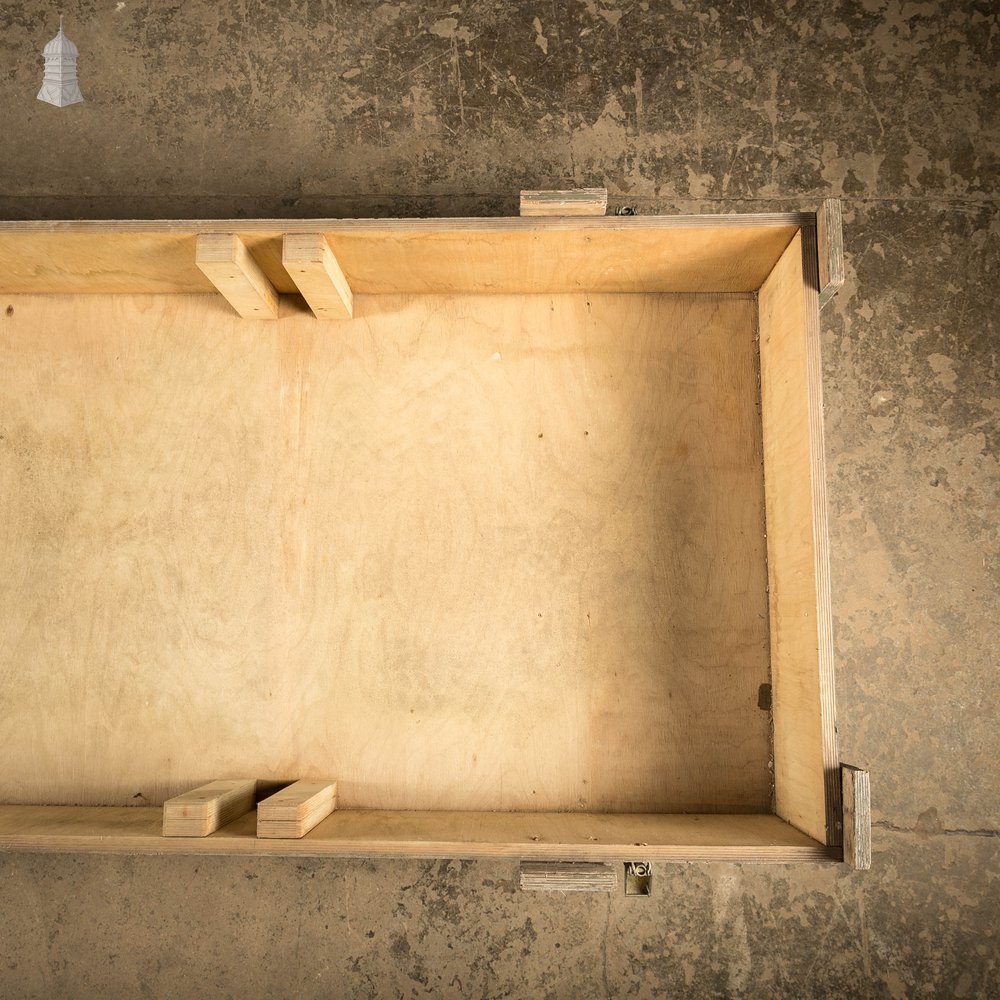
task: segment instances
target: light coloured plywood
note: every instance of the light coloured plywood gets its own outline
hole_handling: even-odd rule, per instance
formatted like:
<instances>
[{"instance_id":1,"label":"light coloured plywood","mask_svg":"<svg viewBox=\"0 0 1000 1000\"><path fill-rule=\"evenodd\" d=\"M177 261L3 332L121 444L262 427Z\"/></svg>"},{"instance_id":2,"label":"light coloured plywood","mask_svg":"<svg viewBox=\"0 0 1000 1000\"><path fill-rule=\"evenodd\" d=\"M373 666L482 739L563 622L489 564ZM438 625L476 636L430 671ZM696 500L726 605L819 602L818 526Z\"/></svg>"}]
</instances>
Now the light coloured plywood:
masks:
<instances>
[{"instance_id":1,"label":"light coloured plywood","mask_svg":"<svg viewBox=\"0 0 1000 1000\"><path fill-rule=\"evenodd\" d=\"M139 808L0 806L0 850L26 850L44 852L95 852L113 854L179 853L212 855L475 858L554 859L587 861L634 860L638 851L646 861L834 862L839 856L773 815L612 815L569 813L521 813L336 811L300 840L264 840L257 838L254 815L248 814L206 838L163 838L159 836L159 810Z\"/></svg>"},{"instance_id":2,"label":"light coloured plywood","mask_svg":"<svg viewBox=\"0 0 1000 1000\"><path fill-rule=\"evenodd\" d=\"M309 234L287 234L283 239L282 264L315 315L323 319L349 319L353 313L353 292L323 234Z\"/></svg>"},{"instance_id":3,"label":"light coloured plywood","mask_svg":"<svg viewBox=\"0 0 1000 1000\"><path fill-rule=\"evenodd\" d=\"M162 836L200 837L209 835L252 809L255 801L256 782L255 779L215 780L164 802Z\"/></svg>"},{"instance_id":4,"label":"light coloured plywood","mask_svg":"<svg viewBox=\"0 0 1000 1000\"><path fill-rule=\"evenodd\" d=\"M776 812L817 840L839 844L839 781L836 743L822 411L815 263L815 230L803 230L792 242L759 293L761 387L767 527Z\"/></svg>"},{"instance_id":5,"label":"light coloured plywood","mask_svg":"<svg viewBox=\"0 0 1000 1000\"><path fill-rule=\"evenodd\" d=\"M528 810L754 812L769 808L768 715L757 707L757 688L768 679L763 510L753 299L741 296L358 296L355 320L325 324L291 305L275 324L245 324L215 296L7 297L0 301L0 484L6 511L0 526L0 746L0 802L157 803L218 773L251 773L262 779L336 773L342 807Z\"/></svg>"},{"instance_id":6,"label":"light coloured plywood","mask_svg":"<svg viewBox=\"0 0 1000 1000\"><path fill-rule=\"evenodd\" d=\"M204 233L197 236L195 264L243 319L275 319L278 311L277 292L252 256L243 240L236 233Z\"/></svg>"},{"instance_id":7,"label":"light coloured plywood","mask_svg":"<svg viewBox=\"0 0 1000 1000\"><path fill-rule=\"evenodd\" d=\"M257 837L262 838L301 838L336 808L336 782L299 780L260 802L257 811Z\"/></svg>"},{"instance_id":8,"label":"light coloured plywood","mask_svg":"<svg viewBox=\"0 0 1000 1000\"><path fill-rule=\"evenodd\" d=\"M607 209L608 194L606 188L590 188L570 190L521 190L520 195L520 204L519 211L521 217L558 216L604 216Z\"/></svg>"},{"instance_id":9,"label":"light coloured plywood","mask_svg":"<svg viewBox=\"0 0 1000 1000\"><path fill-rule=\"evenodd\" d=\"M0 293L200 293L213 288L195 263L197 233L236 232L273 287L283 294L297 290L282 262L282 233L322 233L354 294L437 293L696 292L756 292L796 231L795 216L661 219L529 219L396 221L392 222L309 220L298 223L240 223L50 224L54 228L0 223Z\"/></svg>"}]
</instances>

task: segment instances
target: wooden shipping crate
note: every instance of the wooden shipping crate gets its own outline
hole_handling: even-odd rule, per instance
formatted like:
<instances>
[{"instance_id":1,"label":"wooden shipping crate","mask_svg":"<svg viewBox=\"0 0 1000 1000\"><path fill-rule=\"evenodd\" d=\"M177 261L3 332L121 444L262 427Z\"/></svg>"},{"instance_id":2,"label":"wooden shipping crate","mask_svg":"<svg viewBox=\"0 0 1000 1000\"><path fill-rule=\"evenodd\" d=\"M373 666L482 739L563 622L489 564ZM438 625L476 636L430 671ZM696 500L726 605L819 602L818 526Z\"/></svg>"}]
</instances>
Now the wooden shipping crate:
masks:
<instances>
[{"instance_id":1,"label":"wooden shipping crate","mask_svg":"<svg viewBox=\"0 0 1000 1000\"><path fill-rule=\"evenodd\" d=\"M837 205L818 213L682 217L540 217L536 198L531 217L512 219L0 223L0 482L5 506L0 541L0 848L23 850L679 860L839 860L843 811L835 722L819 346L819 302L840 280ZM302 778L336 781L304 837L258 839L254 811L231 818L244 778L274 785ZM177 830L221 828L205 837L161 836L162 803L212 779L228 790L224 809L202 789L176 806Z\"/></svg>"}]
</instances>

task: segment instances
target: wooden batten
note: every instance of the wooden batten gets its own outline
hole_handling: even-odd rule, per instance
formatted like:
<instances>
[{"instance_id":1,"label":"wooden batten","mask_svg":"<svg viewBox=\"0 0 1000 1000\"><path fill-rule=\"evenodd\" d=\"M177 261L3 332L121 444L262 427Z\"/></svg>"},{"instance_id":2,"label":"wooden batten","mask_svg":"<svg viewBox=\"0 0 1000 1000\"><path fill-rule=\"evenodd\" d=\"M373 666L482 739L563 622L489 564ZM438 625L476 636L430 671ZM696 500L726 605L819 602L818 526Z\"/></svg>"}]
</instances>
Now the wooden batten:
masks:
<instances>
[{"instance_id":1,"label":"wooden batten","mask_svg":"<svg viewBox=\"0 0 1000 1000\"><path fill-rule=\"evenodd\" d=\"M311 781L299 780L259 803L257 815L257 838L297 839L302 837L333 812L336 806L336 783L327 781Z\"/></svg>"},{"instance_id":2,"label":"wooden batten","mask_svg":"<svg viewBox=\"0 0 1000 1000\"><path fill-rule=\"evenodd\" d=\"M322 319L350 319L353 315L353 295L351 287L325 237L322 233L292 233L284 235L282 250L282 263L316 317Z\"/></svg>"},{"instance_id":3,"label":"wooden batten","mask_svg":"<svg viewBox=\"0 0 1000 1000\"><path fill-rule=\"evenodd\" d=\"M163 805L163 837L205 837L231 822L253 808L256 785L255 779L213 781L169 800Z\"/></svg>"},{"instance_id":4,"label":"wooden batten","mask_svg":"<svg viewBox=\"0 0 1000 1000\"><path fill-rule=\"evenodd\" d=\"M843 839L844 861L856 870L870 870L872 856L871 833L870 780L868 771L844 763L841 768L843 812Z\"/></svg>"},{"instance_id":5,"label":"wooden batten","mask_svg":"<svg viewBox=\"0 0 1000 1000\"><path fill-rule=\"evenodd\" d=\"M599 892L612 892L618 887L617 871L611 864L601 863L521 862L519 877L519 888L524 891Z\"/></svg>"},{"instance_id":6,"label":"wooden batten","mask_svg":"<svg viewBox=\"0 0 1000 1000\"><path fill-rule=\"evenodd\" d=\"M520 216L525 217L556 216L602 216L606 214L608 197L606 188L594 188L571 190L525 190L520 192Z\"/></svg>"},{"instance_id":7,"label":"wooden batten","mask_svg":"<svg viewBox=\"0 0 1000 1000\"><path fill-rule=\"evenodd\" d=\"M817 213L817 247L819 278L819 305L821 309L832 298L843 284L845 276L844 265L842 219L842 207L839 199L826 199Z\"/></svg>"},{"instance_id":8,"label":"wooden batten","mask_svg":"<svg viewBox=\"0 0 1000 1000\"><path fill-rule=\"evenodd\" d=\"M278 313L278 292L253 258L243 240L235 233L204 233L197 236L196 263L198 267L241 317L249 319L275 319Z\"/></svg>"}]
</instances>

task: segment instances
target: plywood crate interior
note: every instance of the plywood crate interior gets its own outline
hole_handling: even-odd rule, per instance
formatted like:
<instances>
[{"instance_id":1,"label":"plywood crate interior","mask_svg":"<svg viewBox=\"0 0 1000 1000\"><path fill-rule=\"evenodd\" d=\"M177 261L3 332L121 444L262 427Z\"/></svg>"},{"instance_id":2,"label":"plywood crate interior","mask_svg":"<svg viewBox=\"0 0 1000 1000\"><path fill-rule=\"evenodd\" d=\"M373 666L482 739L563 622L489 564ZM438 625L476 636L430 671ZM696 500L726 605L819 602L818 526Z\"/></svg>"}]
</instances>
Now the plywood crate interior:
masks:
<instances>
[{"instance_id":1,"label":"plywood crate interior","mask_svg":"<svg viewBox=\"0 0 1000 1000\"><path fill-rule=\"evenodd\" d=\"M0 532L0 848L612 859L832 860L840 856L840 782L834 721L819 368L819 266L814 213L723 217L0 224L0 476L5 512ZM210 781L251 777L274 787L299 779L336 780L337 808L299 840L258 839L252 810L205 837L161 837L162 802Z\"/></svg>"}]
</instances>

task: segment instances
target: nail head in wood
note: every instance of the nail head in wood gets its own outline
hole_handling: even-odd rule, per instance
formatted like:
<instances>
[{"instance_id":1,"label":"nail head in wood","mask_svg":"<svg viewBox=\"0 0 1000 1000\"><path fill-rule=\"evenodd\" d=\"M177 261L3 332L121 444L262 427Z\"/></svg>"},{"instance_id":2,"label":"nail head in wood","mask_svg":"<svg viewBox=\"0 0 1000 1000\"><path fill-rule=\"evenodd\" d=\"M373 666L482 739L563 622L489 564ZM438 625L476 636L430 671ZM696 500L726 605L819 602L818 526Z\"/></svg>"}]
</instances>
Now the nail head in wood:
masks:
<instances>
[{"instance_id":1,"label":"nail head in wood","mask_svg":"<svg viewBox=\"0 0 1000 1000\"><path fill-rule=\"evenodd\" d=\"M520 866L519 881L520 888L525 891L596 892L613 892L617 886L617 875L613 865L600 863L522 862Z\"/></svg>"},{"instance_id":2,"label":"nail head in wood","mask_svg":"<svg viewBox=\"0 0 1000 1000\"><path fill-rule=\"evenodd\" d=\"M843 284L845 279L843 248L842 207L839 199L826 199L817 213L817 245L819 269L819 304L821 308L832 298Z\"/></svg>"},{"instance_id":3,"label":"nail head in wood","mask_svg":"<svg viewBox=\"0 0 1000 1000\"><path fill-rule=\"evenodd\" d=\"M257 837L267 839L300 839L336 809L336 782L299 780L259 803L257 813Z\"/></svg>"},{"instance_id":4,"label":"nail head in wood","mask_svg":"<svg viewBox=\"0 0 1000 1000\"><path fill-rule=\"evenodd\" d=\"M275 319L278 313L278 293L251 255L243 240L236 233L204 233L198 235L196 246L196 264L241 317L251 319Z\"/></svg>"},{"instance_id":5,"label":"nail head in wood","mask_svg":"<svg viewBox=\"0 0 1000 1000\"><path fill-rule=\"evenodd\" d=\"M520 192L520 216L525 217L552 216L602 216L606 214L608 197L607 190L603 188L570 190L525 190Z\"/></svg>"},{"instance_id":6,"label":"nail head in wood","mask_svg":"<svg viewBox=\"0 0 1000 1000\"><path fill-rule=\"evenodd\" d=\"M319 233L309 234L284 234L282 257L284 267L317 318L326 319L348 319L353 317L353 294L350 285L324 235Z\"/></svg>"},{"instance_id":7,"label":"nail head in wood","mask_svg":"<svg viewBox=\"0 0 1000 1000\"><path fill-rule=\"evenodd\" d=\"M162 833L163 837L205 837L233 821L253 808L256 786L255 779L215 780L164 802Z\"/></svg>"},{"instance_id":8,"label":"nail head in wood","mask_svg":"<svg viewBox=\"0 0 1000 1000\"><path fill-rule=\"evenodd\" d=\"M841 764L843 809L843 846L845 863L858 870L868 870L871 866L871 830L870 785L869 772L851 765Z\"/></svg>"}]
</instances>

